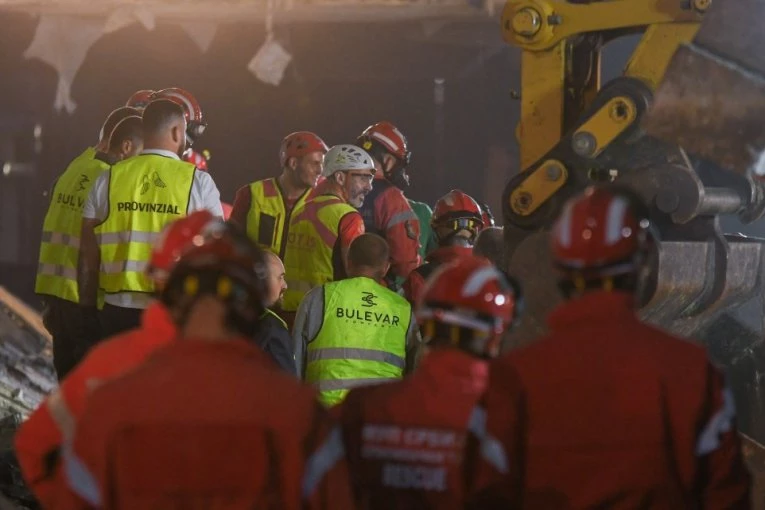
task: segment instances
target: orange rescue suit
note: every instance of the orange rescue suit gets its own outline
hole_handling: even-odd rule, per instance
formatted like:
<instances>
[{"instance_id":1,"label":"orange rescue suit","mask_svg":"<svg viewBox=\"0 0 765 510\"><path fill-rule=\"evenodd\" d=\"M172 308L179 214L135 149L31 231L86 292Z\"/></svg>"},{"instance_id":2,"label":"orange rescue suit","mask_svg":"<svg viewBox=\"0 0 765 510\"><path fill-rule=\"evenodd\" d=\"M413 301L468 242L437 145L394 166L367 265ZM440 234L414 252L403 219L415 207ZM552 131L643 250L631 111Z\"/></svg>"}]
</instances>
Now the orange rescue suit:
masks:
<instances>
[{"instance_id":1,"label":"orange rescue suit","mask_svg":"<svg viewBox=\"0 0 765 510\"><path fill-rule=\"evenodd\" d=\"M472 471L472 467L464 464L463 460L472 414L488 380L488 363L456 349L442 347L427 354L416 371L402 381L352 390L340 408L341 421L357 507L363 510L416 509L463 509L469 482L465 475Z\"/></svg>"},{"instance_id":2,"label":"orange rescue suit","mask_svg":"<svg viewBox=\"0 0 765 510\"><path fill-rule=\"evenodd\" d=\"M141 367L93 392L72 444L65 448L63 460L67 483L61 496L62 508L140 509L147 508L231 509L276 508L290 510L322 508L344 510L351 505L340 432L316 398L316 392L282 371L262 350L241 339L215 341L180 339L150 357Z\"/></svg>"},{"instance_id":3,"label":"orange rescue suit","mask_svg":"<svg viewBox=\"0 0 765 510\"><path fill-rule=\"evenodd\" d=\"M45 508L53 505L55 487L60 474L59 454L61 446L65 439L70 439L85 407L86 402L93 388L102 382L122 374L143 362L147 355L170 342L175 335L176 330L165 308L160 303L154 303L143 312L141 328L123 333L95 346L80 364L61 381L60 385L20 427L15 437L16 454L26 482L36 497Z\"/></svg>"}]
</instances>

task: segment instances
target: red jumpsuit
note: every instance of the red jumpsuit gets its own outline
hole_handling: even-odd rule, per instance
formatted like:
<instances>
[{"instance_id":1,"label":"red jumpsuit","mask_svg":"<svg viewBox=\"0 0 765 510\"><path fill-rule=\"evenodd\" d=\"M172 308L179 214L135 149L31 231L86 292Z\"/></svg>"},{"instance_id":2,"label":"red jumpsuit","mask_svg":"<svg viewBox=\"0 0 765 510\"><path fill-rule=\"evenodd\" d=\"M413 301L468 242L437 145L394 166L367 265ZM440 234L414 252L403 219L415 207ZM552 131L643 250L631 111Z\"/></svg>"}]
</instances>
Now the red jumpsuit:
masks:
<instances>
[{"instance_id":1,"label":"red jumpsuit","mask_svg":"<svg viewBox=\"0 0 765 510\"><path fill-rule=\"evenodd\" d=\"M286 374L261 350L242 339L215 341L179 339L147 360L141 367L93 392L72 444L65 445L63 461L67 484L61 486L60 508L142 509L147 508L232 509L273 508L297 510L303 508L347 509L352 506L340 430L317 401L315 391Z\"/></svg>"},{"instance_id":2,"label":"red jumpsuit","mask_svg":"<svg viewBox=\"0 0 765 510\"><path fill-rule=\"evenodd\" d=\"M427 279L433 271L443 264L451 262L461 257L473 254L473 247L455 246L446 246L444 247L439 247L428 255L424 264L420 266L410 273L407 279L404 283L404 295L410 303L416 304L421 294Z\"/></svg>"},{"instance_id":3,"label":"red jumpsuit","mask_svg":"<svg viewBox=\"0 0 765 510\"><path fill-rule=\"evenodd\" d=\"M523 480L522 508L534 509L635 508L668 509L698 508L721 509L749 509L750 477L743 463L730 391L724 387L722 374L711 365L703 348L638 321L631 296L624 293L597 291L562 305L548 317L552 333L529 346L512 352L494 365L485 403L487 413L485 446L493 443L496 447L480 449L494 459L503 457L502 450L514 449L513 441L519 430L524 431L524 454L515 458L510 454L505 460L522 464ZM493 462L480 463L479 484L484 495L493 494L499 500L509 496L504 488L510 485ZM525 404L513 412L506 404L509 397L519 398Z\"/></svg>"},{"instance_id":4,"label":"red jumpsuit","mask_svg":"<svg viewBox=\"0 0 765 510\"><path fill-rule=\"evenodd\" d=\"M93 347L85 358L67 376L60 385L21 426L15 435L15 450L26 482L37 498L44 507L52 506L55 496L55 487L60 474L58 457L62 443L71 438L93 388L101 382L119 375L142 363L147 355L170 342L175 334L175 328L165 308L156 302L143 312L141 328L123 333Z\"/></svg>"},{"instance_id":5,"label":"red jumpsuit","mask_svg":"<svg viewBox=\"0 0 765 510\"><path fill-rule=\"evenodd\" d=\"M398 278L404 279L420 264L419 247L420 228L418 219L401 190L382 177L375 177L372 190L366 197L360 211L363 218L366 232L377 234L385 238L390 247L391 273Z\"/></svg>"},{"instance_id":6,"label":"red jumpsuit","mask_svg":"<svg viewBox=\"0 0 765 510\"><path fill-rule=\"evenodd\" d=\"M402 381L352 390L342 405L340 411L348 460L358 509L462 509L466 492L464 473L471 471L462 464L465 441L473 410L486 386L488 375L488 363L456 349L442 348L431 351L422 361L416 372Z\"/></svg>"}]
</instances>

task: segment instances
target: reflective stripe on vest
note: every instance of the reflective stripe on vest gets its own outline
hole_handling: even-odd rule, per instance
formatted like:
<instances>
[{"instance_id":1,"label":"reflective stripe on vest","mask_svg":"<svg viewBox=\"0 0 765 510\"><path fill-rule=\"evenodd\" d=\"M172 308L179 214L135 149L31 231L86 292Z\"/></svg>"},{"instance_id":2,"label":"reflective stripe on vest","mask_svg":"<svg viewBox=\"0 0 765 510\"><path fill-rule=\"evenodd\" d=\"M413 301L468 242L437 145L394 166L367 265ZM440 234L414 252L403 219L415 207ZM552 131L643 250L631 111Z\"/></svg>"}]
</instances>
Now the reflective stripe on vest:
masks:
<instances>
[{"instance_id":1,"label":"reflective stripe on vest","mask_svg":"<svg viewBox=\"0 0 765 510\"><path fill-rule=\"evenodd\" d=\"M368 278L358 277L325 284L323 288L324 298L324 319L316 338L307 345L306 381L317 387L320 400L327 406L335 405L343 400L349 389L363 385L374 384L402 378L406 363L406 346L407 334L412 317L411 306L404 298Z\"/></svg>"},{"instance_id":2,"label":"reflective stripe on vest","mask_svg":"<svg viewBox=\"0 0 765 510\"><path fill-rule=\"evenodd\" d=\"M340 220L347 214L357 210L338 197L331 195L321 195L295 208L292 214L284 257L285 277L288 287L284 295L282 308L286 311L296 311L305 294L314 287L335 280L333 260L335 245L337 241Z\"/></svg>"},{"instance_id":3,"label":"reflective stripe on vest","mask_svg":"<svg viewBox=\"0 0 765 510\"><path fill-rule=\"evenodd\" d=\"M166 224L187 214L195 170L193 164L154 154L143 154L117 164L111 168L109 188L109 216L96 230L101 256L100 286L106 293L129 292L153 292L153 284L145 274L145 267L150 259L152 244Z\"/></svg>"},{"instance_id":4,"label":"reflective stripe on vest","mask_svg":"<svg viewBox=\"0 0 765 510\"><path fill-rule=\"evenodd\" d=\"M248 236L262 248L269 250L283 258L286 242L284 235L289 226L291 214L286 208L283 196L276 178L271 178L254 182L250 185L251 201L246 223ZM310 192L310 188L300 196L294 205L293 211L304 204L306 198Z\"/></svg>"},{"instance_id":5,"label":"reflective stripe on vest","mask_svg":"<svg viewBox=\"0 0 765 510\"><path fill-rule=\"evenodd\" d=\"M49 295L74 302L79 302L77 279L77 266L79 255L80 237L83 207L92 186L100 174L109 168L108 163L95 158L96 150L88 147L80 156L73 160L57 181L52 192L50 204L44 220L37 275L35 285L35 293Z\"/></svg>"}]
</instances>

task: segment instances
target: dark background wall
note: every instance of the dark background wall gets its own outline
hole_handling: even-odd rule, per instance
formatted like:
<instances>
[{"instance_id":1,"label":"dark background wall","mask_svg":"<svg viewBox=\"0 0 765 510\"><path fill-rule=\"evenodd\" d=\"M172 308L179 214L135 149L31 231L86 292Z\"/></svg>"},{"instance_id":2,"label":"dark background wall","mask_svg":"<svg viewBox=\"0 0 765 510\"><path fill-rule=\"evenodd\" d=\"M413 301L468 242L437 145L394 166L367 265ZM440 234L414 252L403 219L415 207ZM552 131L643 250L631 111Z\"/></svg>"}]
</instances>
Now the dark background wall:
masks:
<instances>
[{"instance_id":1,"label":"dark background wall","mask_svg":"<svg viewBox=\"0 0 765 510\"><path fill-rule=\"evenodd\" d=\"M92 46L72 86L72 96L78 107L72 115L53 111L57 73L45 63L23 57L38 24L37 17L0 12L0 169L7 158L37 163L36 173L0 174L0 282L33 304L37 304L32 292L41 224L47 204L46 189L72 158L95 141L103 118L138 89L180 86L193 92L201 103L209 126L196 148L211 150L211 172L225 200L231 201L238 186L276 173L278 144L286 133L303 129L316 131L330 144L351 142L370 123L387 119L397 124L408 137L413 155L411 198L431 202L452 188L460 188L492 206L497 217L501 217L500 196L507 180L517 169L518 152L514 134L520 107L510 94L519 87L519 51L503 44L496 19L451 20L435 31L433 22L326 23L277 25L277 38L295 58L278 88L261 83L245 68L265 38L262 23L221 24L208 51L203 53L178 25L160 22L152 32L136 24L104 36ZM633 37L610 44L604 55L605 79L618 74L636 41ZM445 79L445 104L440 112L434 104L434 79ZM35 125L43 129L37 153L32 135ZM438 136L437 120L443 119L443 137Z\"/></svg>"},{"instance_id":2,"label":"dark background wall","mask_svg":"<svg viewBox=\"0 0 765 510\"><path fill-rule=\"evenodd\" d=\"M238 186L278 172L277 153L280 140L288 132L305 129L316 131L330 144L351 142L366 126L378 120L391 120L408 136L414 155L412 197L430 202L455 186L498 206L501 189L486 193L486 171L491 151L493 164L503 164L502 173L508 172L514 145L514 129L519 113L509 93L517 81L518 61L516 52L502 43L496 20L452 22L428 38L421 22L354 24L299 24L277 27L277 37L295 58L278 88L261 83L245 68L265 37L262 23L221 24L209 50L204 54L178 25L161 23L151 32L136 24L100 38L90 50L72 86L72 96L78 107L72 115L53 111L57 79L55 71L43 62L23 58L39 21L29 15L0 13L0 70L0 139L12 139L17 159L35 159L39 164L35 174L0 176L0 282L30 300L41 222L48 202L44 191L72 158L96 140L100 125L109 111L122 104L136 89L178 86L191 90L202 104L209 126L196 148L210 149L212 174L225 200L231 201ZM434 78L445 79L446 97L443 115L445 129L442 141L435 134ZM35 123L42 127L41 153L35 154L29 141ZM0 165L9 157L0 144Z\"/></svg>"}]
</instances>

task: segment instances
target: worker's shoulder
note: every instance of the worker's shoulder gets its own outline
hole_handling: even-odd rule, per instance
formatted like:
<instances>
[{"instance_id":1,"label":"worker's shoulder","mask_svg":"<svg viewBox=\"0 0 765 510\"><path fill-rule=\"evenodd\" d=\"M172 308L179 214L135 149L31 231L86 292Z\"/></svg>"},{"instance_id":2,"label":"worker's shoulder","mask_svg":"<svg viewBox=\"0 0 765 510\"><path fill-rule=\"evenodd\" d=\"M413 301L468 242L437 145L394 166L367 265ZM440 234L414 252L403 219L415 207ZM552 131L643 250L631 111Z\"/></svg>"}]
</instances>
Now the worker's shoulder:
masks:
<instances>
[{"instance_id":1,"label":"worker's shoulder","mask_svg":"<svg viewBox=\"0 0 765 510\"><path fill-rule=\"evenodd\" d=\"M432 216L432 209L427 203L416 201L411 199L407 199L411 207L416 213L425 215Z\"/></svg>"}]
</instances>

